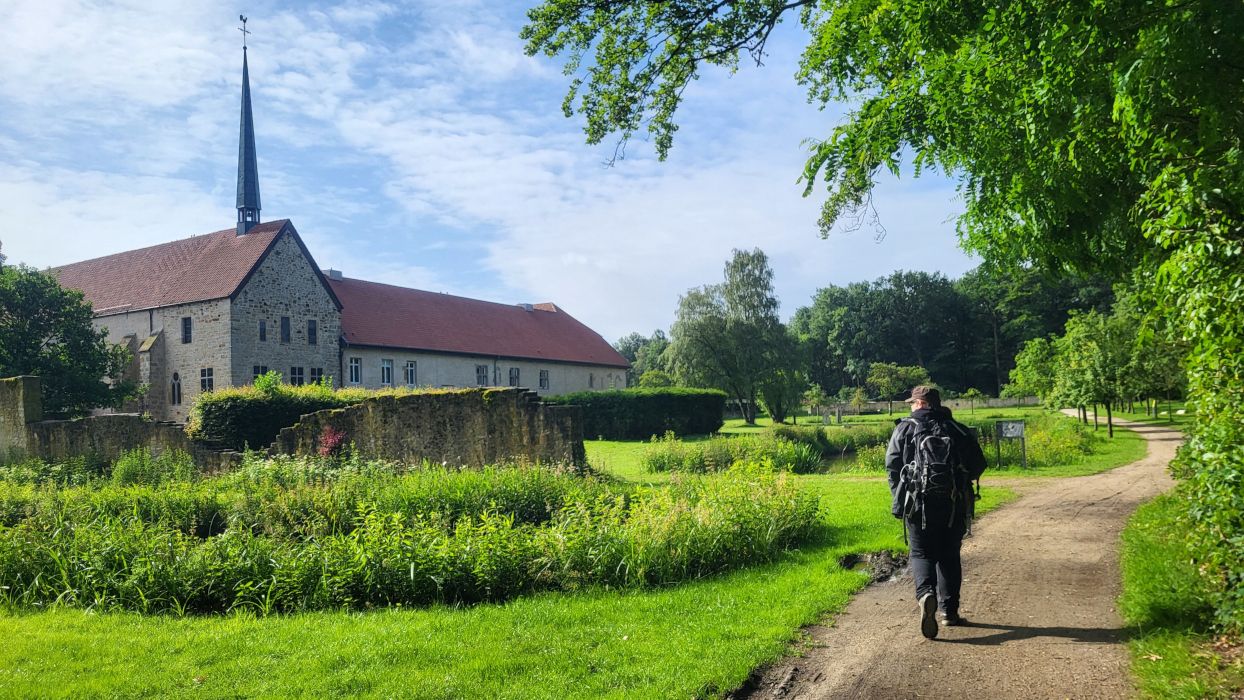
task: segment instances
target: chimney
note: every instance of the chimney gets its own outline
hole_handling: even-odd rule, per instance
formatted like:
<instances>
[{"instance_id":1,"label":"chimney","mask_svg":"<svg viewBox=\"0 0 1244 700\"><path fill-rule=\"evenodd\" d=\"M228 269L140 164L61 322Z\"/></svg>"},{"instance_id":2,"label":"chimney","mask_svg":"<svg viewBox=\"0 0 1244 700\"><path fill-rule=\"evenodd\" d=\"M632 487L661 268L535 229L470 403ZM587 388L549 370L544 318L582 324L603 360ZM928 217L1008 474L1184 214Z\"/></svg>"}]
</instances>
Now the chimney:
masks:
<instances>
[{"instance_id":1,"label":"chimney","mask_svg":"<svg viewBox=\"0 0 1244 700\"><path fill-rule=\"evenodd\" d=\"M331 268L325 271L326 276L331 280L337 281L341 281L343 278L343 272Z\"/></svg>"},{"instance_id":2,"label":"chimney","mask_svg":"<svg viewBox=\"0 0 1244 700\"><path fill-rule=\"evenodd\" d=\"M522 303L518 305L525 311L528 312L532 312L534 308L533 304L529 303Z\"/></svg>"}]
</instances>

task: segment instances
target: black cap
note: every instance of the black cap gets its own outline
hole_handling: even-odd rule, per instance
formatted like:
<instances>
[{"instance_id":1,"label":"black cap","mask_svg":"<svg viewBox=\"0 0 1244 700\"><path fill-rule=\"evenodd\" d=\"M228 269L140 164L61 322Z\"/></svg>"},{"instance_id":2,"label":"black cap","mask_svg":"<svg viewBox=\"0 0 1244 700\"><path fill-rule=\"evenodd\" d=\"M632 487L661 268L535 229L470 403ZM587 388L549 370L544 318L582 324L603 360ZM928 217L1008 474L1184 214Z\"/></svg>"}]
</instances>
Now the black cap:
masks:
<instances>
[{"instance_id":1,"label":"black cap","mask_svg":"<svg viewBox=\"0 0 1244 700\"><path fill-rule=\"evenodd\" d=\"M910 398L905 400L908 404L918 400L923 400L934 406L940 406L940 393L938 389L932 386L920 385L913 388Z\"/></svg>"}]
</instances>

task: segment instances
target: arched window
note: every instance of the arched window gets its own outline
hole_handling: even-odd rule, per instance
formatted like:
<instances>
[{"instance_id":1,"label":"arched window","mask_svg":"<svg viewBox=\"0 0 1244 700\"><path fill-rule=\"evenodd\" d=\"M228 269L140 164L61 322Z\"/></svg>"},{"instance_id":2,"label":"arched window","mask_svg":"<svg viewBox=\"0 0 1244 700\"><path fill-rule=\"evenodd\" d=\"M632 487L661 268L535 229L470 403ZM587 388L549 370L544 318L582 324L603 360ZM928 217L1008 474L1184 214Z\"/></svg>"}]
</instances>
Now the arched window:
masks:
<instances>
[{"instance_id":1,"label":"arched window","mask_svg":"<svg viewBox=\"0 0 1244 700\"><path fill-rule=\"evenodd\" d=\"M179 374L175 372L172 377L170 402L174 405L180 405L182 402L182 395L181 384Z\"/></svg>"}]
</instances>

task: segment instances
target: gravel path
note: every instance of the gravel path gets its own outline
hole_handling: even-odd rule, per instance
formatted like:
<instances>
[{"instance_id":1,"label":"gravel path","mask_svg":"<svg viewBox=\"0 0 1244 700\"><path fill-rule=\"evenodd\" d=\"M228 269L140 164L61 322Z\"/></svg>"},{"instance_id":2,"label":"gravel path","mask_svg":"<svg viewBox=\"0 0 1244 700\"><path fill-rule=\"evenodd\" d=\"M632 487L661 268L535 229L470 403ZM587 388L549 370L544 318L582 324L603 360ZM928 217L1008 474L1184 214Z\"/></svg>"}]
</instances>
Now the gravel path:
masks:
<instances>
[{"instance_id":1,"label":"gravel path","mask_svg":"<svg viewBox=\"0 0 1244 700\"><path fill-rule=\"evenodd\" d=\"M910 575L863 590L831 625L808 628L812 644L803 656L793 657L765 670L760 679L737 695L752 698L1126 698L1133 694L1121 621L1114 607L1120 588L1117 541L1124 523L1137 506L1173 485L1165 469L1182 437L1177 431L1139 424L1126 424L1149 440L1146 459L1094 476L1043 480L1021 490L1022 498L980 519L964 547L964 580L961 609L970 626L942 629L936 641L921 638Z\"/></svg>"}]
</instances>

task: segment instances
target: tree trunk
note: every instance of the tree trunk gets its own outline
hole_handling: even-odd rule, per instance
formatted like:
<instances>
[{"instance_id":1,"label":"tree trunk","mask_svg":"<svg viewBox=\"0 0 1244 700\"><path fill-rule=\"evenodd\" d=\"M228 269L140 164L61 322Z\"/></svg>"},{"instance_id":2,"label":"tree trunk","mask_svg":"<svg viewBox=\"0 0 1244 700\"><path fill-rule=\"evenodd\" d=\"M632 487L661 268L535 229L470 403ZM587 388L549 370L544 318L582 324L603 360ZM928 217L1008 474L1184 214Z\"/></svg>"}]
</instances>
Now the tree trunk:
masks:
<instances>
[{"instance_id":1,"label":"tree trunk","mask_svg":"<svg viewBox=\"0 0 1244 700\"><path fill-rule=\"evenodd\" d=\"M1106 409L1107 414L1108 434L1108 438L1113 438L1112 406L1107 402Z\"/></svg>"},{"instance_id":2,"label":"tree trunk","mask_svg":"<svg viewBox=\"0 0 1244 700\"><path fill-rule=\"evenodd\" d=\"M1095 402L1093 405L1093 413L1094 429L1095 431L1099 429L1098 412L1098 404Z\"/></svg>"},{"instance_id":3,"label":"tree trunk","mask_svg":"<svg viewBox=\"0 0 1244 700\"><path fill-rule=\"evenodd\" d=\"M996 313L991 313L992 332L993 340L993 351L995 366L995 396L1000 395L1003 382L1003 377L1001 367L999 343L998 319Z\"/></svg>"}]
</instances>

